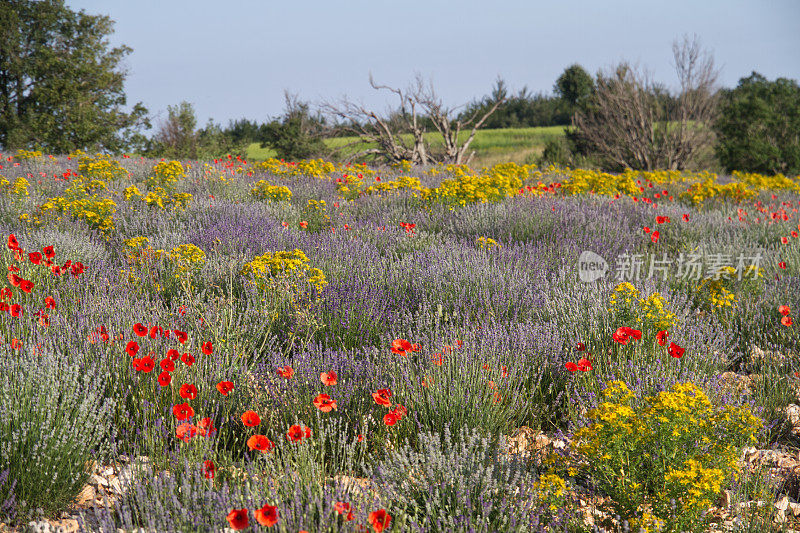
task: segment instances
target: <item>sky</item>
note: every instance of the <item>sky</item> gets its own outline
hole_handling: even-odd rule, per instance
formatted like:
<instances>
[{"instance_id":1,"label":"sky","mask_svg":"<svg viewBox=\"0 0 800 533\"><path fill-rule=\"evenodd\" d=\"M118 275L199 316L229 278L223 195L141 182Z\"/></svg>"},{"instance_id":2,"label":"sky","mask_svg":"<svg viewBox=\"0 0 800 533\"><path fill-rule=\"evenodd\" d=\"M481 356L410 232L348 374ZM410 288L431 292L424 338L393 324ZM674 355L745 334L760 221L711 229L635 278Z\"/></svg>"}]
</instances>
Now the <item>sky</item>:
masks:
<instances>
[{"instance_id":1,"label":"sky","mask_svg":"<svg viewBox=\"0 0 800 533\"><path fill-rule=\"evenodd\" d=\"M514 93L526 86L530 92L551 94L555 81L567 66L577 62L592 74L626 60L647 68L659 82L675 85L671 46L675 38L696 34L721 68L720 85L730 87L755 70L770 79L784 77L800 80L800 0L493 0L329 0L324 2L315 0L65 0L70 9L109 16L116 22L111 45L125 44L134 50L123 61L128 73L126 88L129 104L142 101L157 123L166 116L167 105L192 102L201 126L210 118L224 126L231 120L245 118L262 122L283 113L285 89L312 103L336 101L345 96L381 112L396 102L368 85L370 72L378 83L405 88L417 73L430 80L447 106L459 106L489 94L499 75Z\"/></svg>"}]
</instances>

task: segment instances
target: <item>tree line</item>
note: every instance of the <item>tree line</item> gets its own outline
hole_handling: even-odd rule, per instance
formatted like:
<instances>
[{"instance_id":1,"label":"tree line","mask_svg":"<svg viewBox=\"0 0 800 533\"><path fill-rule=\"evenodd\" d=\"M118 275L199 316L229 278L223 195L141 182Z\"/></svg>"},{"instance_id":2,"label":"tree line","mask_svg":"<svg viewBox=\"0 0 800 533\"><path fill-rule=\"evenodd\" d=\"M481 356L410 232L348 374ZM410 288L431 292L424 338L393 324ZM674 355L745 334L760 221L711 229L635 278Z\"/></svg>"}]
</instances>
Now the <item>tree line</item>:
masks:
<instances>
[{"instance_id":1,"label":"tree line","mask_svg":"<svg viewBox=\"0 0 800 533\"><path fill-rule=\"evenodd\" d=\"M735 88L720 88L713 58L694 37L674 42L673 53L677 83L672 89L652 79L647 70L624 62L593 76L577 63L566 68L555 82L552 94L531 93L526 87L514 93L500 77L488 94L459 107L446 106L431 84L418 77L406 87L389 87L370 79L371 86L396 98L397 107L389 113L378 113L346 99L314 105L286 92L283 114L260 123L244 118L222 125L211 121L199 128L193 107L186 101L170 107L149 138L144 132L153 126L147 110L140 102L128 107L124 87L126 75L121 62L132 50L125 46L111 47L107 39L113 32L113 21L105 16L71 11L62 0L7 0L0 5L0 149L39 148L55 154L79 149L116 153L125 151L172 158L211 158L230 153L242 155L252 142L273 148L281 158L296 159L314 156L365 158L386 162L408 160L418 164L469 162L469 146L478 129L566 126L565 137L548 143L539 162L612 169L700 168L718 164L723 168L769 173L800 173L800 88L796 80L781 78L772 81L755 72L739 80ZM356 138L356 147L333 153L322 140L340 135ZM441 142L430 143L431 134L437 135Z\"/></svg>"}]
</instances>

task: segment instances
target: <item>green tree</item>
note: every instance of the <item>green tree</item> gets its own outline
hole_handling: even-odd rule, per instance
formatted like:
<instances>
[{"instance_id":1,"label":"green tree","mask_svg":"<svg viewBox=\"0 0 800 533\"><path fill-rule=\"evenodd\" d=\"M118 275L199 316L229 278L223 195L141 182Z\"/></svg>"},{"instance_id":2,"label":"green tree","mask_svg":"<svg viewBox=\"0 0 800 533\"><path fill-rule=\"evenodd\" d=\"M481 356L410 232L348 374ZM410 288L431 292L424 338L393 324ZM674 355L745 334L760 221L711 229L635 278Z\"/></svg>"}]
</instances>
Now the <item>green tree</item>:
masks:
<instances>
[{"instance_id":1,"label":"green tree","mask_svg":"<svg viewBox=\"0 0 800 533\"><path fill-rule=\"evenodd\" d=\"M586 104L591 96L595 88L593 79L583 67L578 64L573 64L565 69L556 81L554 89L555 93L568 105L571 114Z\"/></svg>"},{"instance_id":2,"label":"green tree","mask_svg":"<svg viewBox=\"0 0 800 533\"><path fill-rule=\"evenodd\" d=\"M322 140L322 129L324 125L321 117L312 115L308 104L300 101L296 95L292 95L287 91L285 95L285 111L282 117L261 126L261 146L275 149L278 157L287 160L297 160L326 154L326 148Z\"/></svg>"},{"instance_id":3,"label":"green tree","mask_svg":"<svg viewBox=\"0 0 800 533\"><path fill-rule=\"evenodd\" d=\"M184 159L196 159L198 155L198 135L196 131L197 120L192 104L183 100L179 105L167 107L168 117L158 125L158 129L151 142L150 155L160 157Z\"/></svg>"},{"instance_id":4,"label":"green tree","mask_svg":"<svg viewBox=\"0 0 800 533\"><path fill-rule=\"evenodd\" d=\"M135 104L130 112L125 112L126 98L123 88L126 72L120 68L120 61L132 50L125 46L111 48L106 38L113 33L113 21L106 16L75 12L66 7L63 0L6 0L0 3L0 144L5 149L24 147L38 147L56 153L65 153L77 148L118 152L141 140L140 128L148 128L147 111L141 103Z\"/></svg>"},{"instance_id":5,"label":"green tree","mask_svg":"<svg viewBox=\"0 0 800 533\"><path fill-rule=\"evenodd\" d=\"M742 78L735 89L723 91L720 116L716 124L718 139L716 152L721 164L729 171L736 170L764 173L800 174L800 87L797 81L783 78L779 78L772 82L754 71L749 77Z\"/></svg>"}]
</instances>

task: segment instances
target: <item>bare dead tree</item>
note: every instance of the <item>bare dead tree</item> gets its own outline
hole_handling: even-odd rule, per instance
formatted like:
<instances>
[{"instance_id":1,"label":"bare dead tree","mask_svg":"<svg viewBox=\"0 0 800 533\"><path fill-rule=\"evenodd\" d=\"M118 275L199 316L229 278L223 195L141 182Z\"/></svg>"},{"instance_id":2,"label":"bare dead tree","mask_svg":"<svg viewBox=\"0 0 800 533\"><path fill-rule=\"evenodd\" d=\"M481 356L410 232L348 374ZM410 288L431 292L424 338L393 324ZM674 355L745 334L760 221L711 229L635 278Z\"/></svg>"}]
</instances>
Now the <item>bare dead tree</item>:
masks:
<instances>
[{"instance_id":1,"label":"bare dead tree","mask_svg":"<svg viewBox=\"0 0 800 533\"><path fill-rule=\"evenodd\" d=\"M503 97L498 98L490 108L481 115L477 111L464 121L453 117L455 109L446 107L436 94L432 84L423 88L422 79L418 76L416 82L421 89L415 95L419 103L424 108L426 114L442 137L444 142L444 153L441 162L455 164L468 164L474 155L474 151L467 156L466 155L477 131L507 98ZM466 140L460 141L459 136L462 129L472 126Z\"/></svg>"},{"instance_id":2,"label":"bare dead tree","mask_svg":"<svg viewBox=\"0 0 800 533\"><path fill-rule=\"evenodd\" d=\"M407 160L416 166L439 162L460 164L468 162L473 156L465 157L477 131L502 102L502 99L481 115L476 114L463 122L453 118L454 108L445 107L431 84L427 84L419 74L406 90L376 83L370 74L370 85L376 90L385 90L397 95L400 105L395 113L382 116L364 106L345 99L337 104L326 103L321 106L323 112L344 121L342 129L358 137L357 144L377 144L377 148L365 148L352 154L349 159L355 159L373 154L377 155L390 164ZM428 119L442 136L444 148L442 153L433 152L425 135L424 119ZM464 128L472 126L470 133L465 140L459 141L459 134Z\"/></svg>"},{"instance_id":3,"label":"bare dead tree","mask_svg":"<svg viewBox=\"0 0 800 533\"><path fill-rule=\"evenodd\" d=\"M697 38L690 39L685 37L681 43L677 41L672 45L679 85L678 93L672 95L654 81L647 71L623 62L612 72L599 73L594 95L587 109L577 114L575 122L582 138L599 153L614 164L624 168L647 170L661 169L682 170L694 161L698 155L713 142L712 124L716 116L717 91L716 84L718 73L711 55L702 49Z\"/></svg>"}]
</instances>

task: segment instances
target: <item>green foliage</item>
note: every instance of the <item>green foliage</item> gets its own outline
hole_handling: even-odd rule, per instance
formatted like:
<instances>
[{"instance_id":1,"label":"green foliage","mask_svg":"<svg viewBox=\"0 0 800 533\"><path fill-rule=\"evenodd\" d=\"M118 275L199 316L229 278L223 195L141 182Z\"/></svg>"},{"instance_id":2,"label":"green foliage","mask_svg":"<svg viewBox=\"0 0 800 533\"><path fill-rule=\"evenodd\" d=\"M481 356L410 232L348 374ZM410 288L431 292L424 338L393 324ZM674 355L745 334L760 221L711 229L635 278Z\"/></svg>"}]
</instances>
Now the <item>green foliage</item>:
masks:
<instances>
[{"instance_id":1,"label":"green foliage","mask_svg":"<svg viewBox=\"0 0 800 533\"><path fill-rule=\"evenodd\" d=\"M168 118L160 124L157 132L148 144L148 154L157 157L180 159L205 159L223 157L229 154L244 155L247 141L233 136L228 130L224 130L210 119L204 128L196 129L197 121L193 105L185 100L175 106L168 106Z\"/></svg>"},{"instance_id":2,"label":"green foliage","mask_svg":"<svg viewBox=\"0 0 800 533\"><path fill-rule=\"evenodd\" d=\"M793 174L800 173L800 138L797 133L800 129L800 85L794 80L779 78L772 82L754 71L749 77L741 79L735 89L723 91L721 113L716 125L718 140L716 151L721 163L729 171L738 170L770 174L774 173Z\"/></svg>"},{"instance_id":3,"label":"green foliage","mask_svg":"<svg viewBox=\"0 0 800 533\"><path fill-rule=\"evenodd\" d=\"M113 22L109 17L72 11L60 0L11 0L0 4L0 82L0 143L6 150L19 147L42 147L53 153L67 153L78 148L119 152L141 140L140 127L150 128L146 117L147 111L140 102L129 112L125 112L126 98L122 87L126 76L119 63L132 50L125 46L109 48L108 38L113 32Z\"/></svg>"},{"instance_id":4,"label":"green foliage","mask_svg":"<svg viewBox=\"0 0 800 533\"><path fill-rule=\"evenodd\" d=\"M486 121L482 126L486 129L515 128L563 125L569 124L569 116L560 99L540 93L533 95L525 87L515 95L509 95L505 81L501 78L497 78L492 93L468 105L459 118L464 121L476 114L480 117L486 112L501 98L506 100Z\"/></svg>"},{"instance_id":5,"label":"green foliage","mask_svg":"<svg viewBox=\"0 0 800 533\"><path fill-rule=\"evenodd\" d=\"M320 135L320 128L323 122L319 116L312 116L308 104L300 101L294 96L287 93L285 112L280 120L274 120L261 126L260 130L262 143L261 148L268 147L275 149L278 158L294 161L324 154L327 150Z\"/></svg>"},{"instance_id":6,"label":"green foliage","mask_svg":"<svg viewBox=\"0 0 800 533\"><path fill-rule=\"evenodd\" d=\"M573 64L565 69L556 82L554 89L555 93L567 103L571 112L586 105L594 90L594 81L591 75L589 75L583 67L578 64Z\"/></svg>"}]
</instances>

